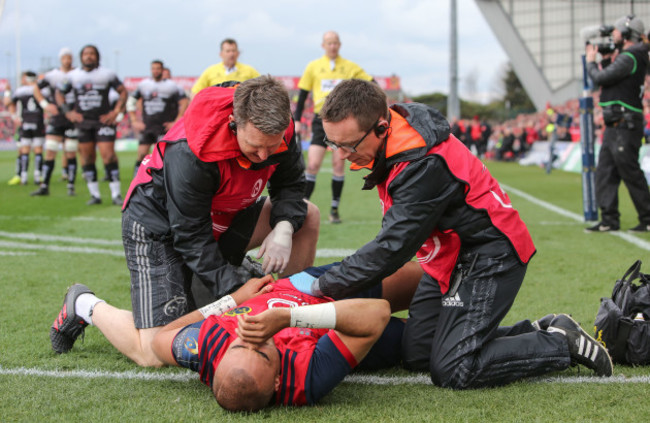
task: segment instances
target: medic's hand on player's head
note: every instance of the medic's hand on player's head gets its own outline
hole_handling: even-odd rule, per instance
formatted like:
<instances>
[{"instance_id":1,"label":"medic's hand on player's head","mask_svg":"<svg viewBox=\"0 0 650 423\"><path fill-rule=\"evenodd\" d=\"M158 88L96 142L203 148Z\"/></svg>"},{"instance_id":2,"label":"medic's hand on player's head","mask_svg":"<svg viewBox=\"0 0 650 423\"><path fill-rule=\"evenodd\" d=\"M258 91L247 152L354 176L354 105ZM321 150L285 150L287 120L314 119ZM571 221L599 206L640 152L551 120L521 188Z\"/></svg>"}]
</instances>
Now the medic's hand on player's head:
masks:
<instances>
[{"instance_id":1,"label":"medic's hand on player's head","mask_svg":"<svg viewBox=\"0 0 650 423\"><path fill-rule=\"evenodd\" d=\"M265 273L283 273L288 264L291 252L293 231L293 227L289 221L280 221L264 240L260 248L257 258L263 257L262 267Z\"/></svg>"},{"instance_id":2,"label":"medic's hand on player's head","mask_svg":"<svg viewBox=\"0 0 650 423\"><path fill-rule=\"evenodd\" d=\"M286 307L274 308L266 310L259 314L251 316L247 314L238 316L238 326L235 330L237 336L246 342L253 344L262 344L282 329L289 327L291 320L290 309Z\"/></svg>"},{"instance_id":3,"label":"medic's hand on player's head","mask_svg":"<svg viewBox=\"0 0 650 423\"><path fill-rule=\"evenodd\" d=\"M251 279L234 292L231 296L237 304L241 304L246 301L259 295L273 291L273 283L275 281L272 275L267 275L261 278L255 278Z\"/></svg>"}]
</instances>

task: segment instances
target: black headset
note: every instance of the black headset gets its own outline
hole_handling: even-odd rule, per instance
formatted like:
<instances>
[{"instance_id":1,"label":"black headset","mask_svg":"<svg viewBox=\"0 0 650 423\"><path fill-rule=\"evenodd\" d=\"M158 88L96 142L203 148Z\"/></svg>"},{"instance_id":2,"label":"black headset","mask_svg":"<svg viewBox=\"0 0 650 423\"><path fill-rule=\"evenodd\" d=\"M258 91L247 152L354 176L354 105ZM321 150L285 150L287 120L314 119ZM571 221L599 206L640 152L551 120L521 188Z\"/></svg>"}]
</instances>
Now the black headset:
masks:
<instances>
[{"instance_id":1,"label":"black headset","mask_svg":"<svg viewBox=\"0 0 650 423\"><path fill-rule=\"evenodd\" d=\"M390 113L388 113L387 120L386 124L379 125L375 127L374 131L377 137L379 137L386 133L386 132L389 128L390 127L391 117Z\"/></svg>"},{"instance_id":2,"label":"black headset","mask_svg":"<svg viewBox=\"0 0 650 423\"><path fill-rule=\"evenodd\" d=\"M629 26L631 21L635 18L635 14L631 14L626 16L625 28L624 29L619 32L621 32L621 36L626 40L630 40L632 36L632 31L630 27Z\"/></svg>"},{"instance_id":3,"label":"black headset","mask_svg":"<svg viewBox=\"0 0 650 423\"><path fill-rule=\"evenodd\" d=\"M382 124L377 126L374 131L376 135L376 136L380 137L382 135L387 131L388 127L387 123L386 125Z\"/></svg>"},{"instance_id":4,"label":"black headset","mask_svg":"<svg viewBox=\"0 0 650 423\"><path fill-rule=\"evenodd\" d=\"M229 129L235 134L237 134L237 125L235 121L231 121L228 125Z\"/></svg>"}]
</instances>

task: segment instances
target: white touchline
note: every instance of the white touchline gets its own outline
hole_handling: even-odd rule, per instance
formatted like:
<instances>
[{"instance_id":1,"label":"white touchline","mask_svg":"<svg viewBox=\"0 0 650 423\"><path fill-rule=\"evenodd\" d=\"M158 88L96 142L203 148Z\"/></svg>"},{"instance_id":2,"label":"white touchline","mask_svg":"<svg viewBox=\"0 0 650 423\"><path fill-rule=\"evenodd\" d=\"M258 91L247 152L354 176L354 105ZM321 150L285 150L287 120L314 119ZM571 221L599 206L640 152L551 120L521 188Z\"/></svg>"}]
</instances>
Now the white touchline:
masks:
<instances>
[{"instance_id":1,"label":"white touchline","mask_svg":"<svg viewBox=\"0 0 650 423\"><path fill-rule=\"evenodd\" d=\"M36 215L26 216L22 216L0 215L0 220L35 220L39 221L50 220L60 220L83 221L88 221L94 223L100 222L109 223L121 223L121 218L117 217L115 218L111 218L88 216L75 216L71 217L63 216L42 216Z\"/></svg>"},{"instance_id":2,"label":"white touchline","mask_svg":"<svg viewBox=\"0 0 650 423\"><path fill-rule=\"evenodd\" d=\"M50 370L23 367L13 368L5 368L0 366L0 375L7 375L64 378L74 378L91 379L95 378L116 379L126 379L148 381L165 381L180 382L199 381L198 374L190 371L183 371L176 373L151 372L134 370L121 372L96 370ZM592 376L567 377L533 378L529 379L531 383L552 383L575 384L593 383L602 384L650 384L650 376L630 376L619 375L607 378ZM415 373L411 376L349 375L344 379L343 383L374 385L433 385L429 375L422 373Z\"/></svg>"},{"instance_id":3,"label":"white touchline","mask_svg":"<svg viewBox=\"0 0 650 423\"><path fill-rule=\"evenodd\" d=\"M24 249L29 250L41 250L57 252L93 254L102 254L120 257L124 257L124 251L113 250L93 248L75 247L69 246L49 245L33 244L4 241L0 241L0 248Z\"/></svg>"},{"instance_id":4,"label":"white touchline","mask_svg":"<svg viewBox=\"0 0 650 423\"><path fill-rule=\"evenodd\" d=\"M535 197L527 193L507 185L501 184L501 186L508 194L512 193L544 208L553 212L564 216L578 222L584 223L584 219L583 216L561 208L552 204ZM650 251L650 243L633 235L619 231L607 233L613 236L616 236L644 250Z\"/></svg>"},{"instance_id":5,"label":"white touchline","mask_svg":"<svg viewBox=\"0 0 650 423\"><path fill-rule=\"evenodd\" d=\"M93 238L86 238L61 236L31 233L24 233L0 231L0 237L35 241L56 241L72 243L103 245L109 245L122 246L122 241L120 240L97 239Z\"/></svg>"},{"instance_id":6,"label":"white touchline","mask_svg":"<svg viewBox=\"0 0 650 423\"><path fill-rule=\"evenodd\" d=\"M121 250L115 250L96 248L90 248L79 246L69 246L45 244L34 244L0 240L0 248L7 248L27 250L40 250L71 253L94 254L104 254L119 257L123 257L125 253ZM121 241L84 238L62 237L29 233L13 233L0 231L0 237L39 241L62 241L71 243L88 244L109 245L122 246ZM352 254L357 250L351 249L318 249L316 253L316 257L321 258L341 259ZM258 249L249 251L249 255L256 256L259 250ZM0 254L1 255L10 255L8 254Z\"/></svg>"}]
</instances>

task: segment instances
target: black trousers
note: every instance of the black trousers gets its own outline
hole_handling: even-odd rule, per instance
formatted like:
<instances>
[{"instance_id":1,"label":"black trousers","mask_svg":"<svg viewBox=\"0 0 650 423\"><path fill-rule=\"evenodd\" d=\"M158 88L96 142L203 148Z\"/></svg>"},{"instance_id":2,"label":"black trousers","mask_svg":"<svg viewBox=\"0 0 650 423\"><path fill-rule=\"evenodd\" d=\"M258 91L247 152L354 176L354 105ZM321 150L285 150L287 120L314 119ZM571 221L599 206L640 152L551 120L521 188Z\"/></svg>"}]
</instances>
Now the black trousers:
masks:
<instances>
[{"instance_id":1,"label":"black trousers","mask_svg":"<svg viewBox=\"0 0 650 423\"><path fill-rule=\"evenodd\" d=\"M511 307L523 281L526 268L518 259L507 241L500 240L462 251L458 262L466 269L478 253L473 269L461 282L456 295L442 295L439 284L432 277L425 273L417 289L410 307L402 344L403 363L406 368L418 371L429 371L434 385L458 389L476 388L503 385L525 377L535 376L567 368L570 364L568 345L562 334L534 330L529 320L521 321L511 327L498 327Z\"/></svg>"},{"instance_id":2,"label":"black trousers","mask_svg":"<svg viewBox=\"0 0 650 423\"><path fill-rule=\"evenodd\" d=\"M643 134L643 124L638 124L633 130L623 126L613 127L606 127L604 134L595 176L597 204L601 210L601 223L612 226L620 226L620 214L618 208L618 191L621 179L627 188L638 215L639 222L650 225L650 193L647 181L639 164L639 151Z\"/></svg>"}]
</instances>

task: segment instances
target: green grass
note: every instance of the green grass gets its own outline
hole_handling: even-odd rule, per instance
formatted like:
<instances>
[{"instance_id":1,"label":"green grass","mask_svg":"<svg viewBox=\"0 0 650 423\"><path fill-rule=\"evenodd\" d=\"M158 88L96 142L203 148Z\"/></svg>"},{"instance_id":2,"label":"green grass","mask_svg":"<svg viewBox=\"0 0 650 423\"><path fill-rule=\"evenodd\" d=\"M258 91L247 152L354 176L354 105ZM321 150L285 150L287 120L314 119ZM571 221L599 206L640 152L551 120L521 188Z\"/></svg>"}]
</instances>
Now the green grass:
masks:
<instances>
[{"instance_id":1,"label":"green grass","mask_svg":"<svg viewBox=\"0 0 650 423\"><path fill-rule=\"evenodd\" d=\"M0 379L0 421L138 421L326 421L491 421L645 421L650 411L648 384L559 383L535 380L523 381L501 388L457 392L424 385L381 386L343 383L315 407L269 409L251 416L223 413L211 397L210 390L194 379L182 382L164 381L118 380L111 378L67 378L1 374ZM64 183L54 181L49 198L35 198L28 195L36 186L7 186L4 181L12 176L15 152L0 152L0 231L110 240L116 244L100 245L67 241L14 239L0 233L0 370L22 368L58 371L142 372L156 374L186 373L181 369L142 370L114 350L94 327L87 330L84 343L78 342L70 354L56 355L51 350L48 333L68 285L77 281L90 285L99 296L119 307L130 308L129 277L124 257L26 248L30 246L86 247L121 252L120 208L109 204L86 207L87 191L82 180L77 181L77 197L67 198ZM600 297L609 295L615 280L638 258L646 261L644 270L650 274L650 253L609 234L584 234L584 225L555 214L511 193L511 199L529 227L538 250L529 267L524 285L504 324L553 312L569 312L587 328L592 328ZM313 201L320 207L322 224L318 248L356 249L375 235L382 219L376 192L360 191L362 173L350 172L346 181L340 212L344 223L338 226L327 223L330 195L330 173L320 173ZM540 169L502 163L488 163L489 170L504 184L581 215L580 175L558 172L547 175ZM638 223L626 189L621 190L622 227L627 228ZM129 181L134 157L133 153L120 153L122 181ZM629 377L650 375L649 367L616 367L615 373ZM591 376L590 370L572 369L554 376ZM408 376L407 372L396 369L382 375ZM102 195L109 199L107 184L102 183ZM318 258L319 265L339 258ZM637 236L650 243L650 235ZM329 168L329 157L323 167Z\"/></svg>"}]
</instances>

